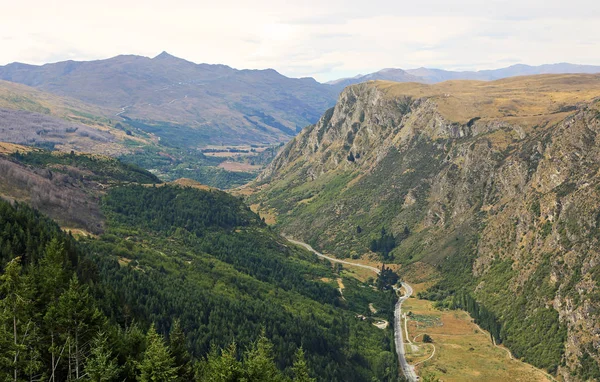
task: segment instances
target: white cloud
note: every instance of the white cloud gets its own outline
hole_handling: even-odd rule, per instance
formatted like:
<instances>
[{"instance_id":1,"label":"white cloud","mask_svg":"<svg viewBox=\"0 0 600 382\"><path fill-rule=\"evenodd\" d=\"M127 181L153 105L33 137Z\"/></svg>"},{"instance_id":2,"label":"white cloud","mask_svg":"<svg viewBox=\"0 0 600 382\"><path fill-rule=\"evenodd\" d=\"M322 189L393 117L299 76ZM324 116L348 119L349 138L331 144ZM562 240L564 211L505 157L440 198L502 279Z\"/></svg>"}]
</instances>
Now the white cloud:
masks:
<instances>
[{"instance_id":1,"label":"white cloud","mask_svg":"<svg viewBox=\"0 0 600 382\"><path fill-rule=\"evenodd\" d=\"M600 31L600 6L594 1L518 0L459 0L451 2L439 0L405 1L309 0L295 4L271 0L237 1L224 0L217 2L184 0L176 1L109 0L99 2L64 0L44 1L40 0L18 1L0 0L5 17L0 25L0 64L18 61L37 64L68 59L99 59L121 54L155 55L164 50L195 62L222 63L241 68L274 68L289 76L313 76L320 80L374 71L386 67L431 67L471 69L488 69L518 62L533 64L561 62L600 64Z\"/></svg>"}]
</instances>

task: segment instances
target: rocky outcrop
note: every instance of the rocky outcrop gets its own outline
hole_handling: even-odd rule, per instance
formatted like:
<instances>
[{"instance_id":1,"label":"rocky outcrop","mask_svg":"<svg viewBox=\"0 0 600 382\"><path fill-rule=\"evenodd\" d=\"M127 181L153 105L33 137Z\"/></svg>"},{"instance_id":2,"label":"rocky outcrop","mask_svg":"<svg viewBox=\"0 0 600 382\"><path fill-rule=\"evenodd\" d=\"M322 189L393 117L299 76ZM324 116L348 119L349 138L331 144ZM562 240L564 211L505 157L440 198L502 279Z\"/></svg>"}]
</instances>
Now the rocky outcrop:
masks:
<instances>
[{"instance_id":1,"label":"rocky outcrop","mask_svg":"<svg viewBox=\"0 0 600 382\"><path fill-rule=\"evenodd\" d=\"M420 277L410 271L427 266L444 279L449 294L458 288L466 290L495 315L502 326L501 337L516 355L567 380L584 380L594 376L600 357L600 204L600 102L592 96L600 94L600 76L547 76L522 79L531 94L521 93L519 82L496 82L484 88L476 84L445 84L441 89L414 84L393 85L374 82L349 87L341 94L337 105L290 142L258 179L261 189L254 201L279 212L279 229L341 256L369 254L369 244L384 227L397 235L398 246L392 251L392 261L402 263L408 277ZM548 85L571 107L557 107ZM509 103L495 95L499 88L506 94L515 94Z\"/></svg>"}]
</instances>

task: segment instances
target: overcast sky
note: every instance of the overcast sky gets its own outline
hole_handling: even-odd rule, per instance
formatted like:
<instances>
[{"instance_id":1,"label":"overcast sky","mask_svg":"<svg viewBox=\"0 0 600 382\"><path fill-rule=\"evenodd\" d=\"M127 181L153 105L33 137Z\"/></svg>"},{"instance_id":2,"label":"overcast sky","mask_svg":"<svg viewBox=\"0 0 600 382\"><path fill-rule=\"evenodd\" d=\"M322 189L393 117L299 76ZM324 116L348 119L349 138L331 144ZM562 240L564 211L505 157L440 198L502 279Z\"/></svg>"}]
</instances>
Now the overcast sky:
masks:
<instances>
[{"instance_id":1,"label":"overcast sky","mask_svg":"<svg viewBox=\"0 0 600 382\"><path fill-rule=\"evenodd\" d=\"M537 64L563 62L600 65L600 1L596 0L414 0L410 1L344 0L305 0L301 1L269 0L234 1L222 0L177 0L163 1L141 0L0 0L3 17L0 26L0 65L16 61L37 64L73 59L84 60L106 58L121 54L137 54L152 57L164 50L193 62L222 63L237 68L273 68L290 77L312 76L322 81L372 72L386 67L413 68L421 66L463 70L496 68L518 63Z\"/></svg>"}]
</instances>

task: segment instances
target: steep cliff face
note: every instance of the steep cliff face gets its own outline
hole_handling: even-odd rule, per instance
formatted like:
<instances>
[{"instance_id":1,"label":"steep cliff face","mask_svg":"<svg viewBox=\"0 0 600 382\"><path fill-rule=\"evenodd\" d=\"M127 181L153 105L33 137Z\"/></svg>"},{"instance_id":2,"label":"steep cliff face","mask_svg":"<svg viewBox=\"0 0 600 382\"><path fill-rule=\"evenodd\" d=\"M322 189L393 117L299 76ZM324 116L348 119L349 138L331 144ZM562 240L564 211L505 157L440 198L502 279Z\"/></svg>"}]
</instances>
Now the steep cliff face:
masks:
<instances>
[{"instance_id":1,"label":"steep cliff face","mask_svg":"<svg viewBox=\"0 0 600 382\"><path fill-rule=\"evenodd\" d=\"M384 228L395 235L397 245L386 260L401 263L408 277L416 278L434 275L441 280L429 296L453 304L463 292L473 297L489 314L496 337L510 347L516 356L570 380L599 379L600 317L600 136L600 75L566 75L525 77L488 83L462 81L430 85L373 82L349 87L341 95L337 105L290 142L258 180L259 192L252 197L264 208L277 210L279 229L342 256L359 256L370 253L371 243Z\"/></svg>"}]
</instances>

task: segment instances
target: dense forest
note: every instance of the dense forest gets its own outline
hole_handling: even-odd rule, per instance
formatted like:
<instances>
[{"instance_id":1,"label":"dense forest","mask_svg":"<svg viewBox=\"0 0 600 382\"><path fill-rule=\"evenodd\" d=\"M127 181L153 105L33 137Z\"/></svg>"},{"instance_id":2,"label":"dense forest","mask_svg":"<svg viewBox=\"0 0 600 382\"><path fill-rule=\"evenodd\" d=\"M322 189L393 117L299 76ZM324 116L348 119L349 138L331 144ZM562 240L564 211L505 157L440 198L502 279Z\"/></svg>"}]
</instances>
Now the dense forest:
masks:
<instances>
[{"instance_id":1,"label":"dense forest","mask_svg":"<svg viewBox=\"0 0 600 382\"><path fill-rule=\"evenodd\" d=\"M123 380L158 381L192 380L237 381L309 381L318 376L319 380L342 381L396 381L398 374L391 329L381 330L356 316L367 310L368 302L375 302L385 316L392 314L395 298L392 292L377 292L357 282L348 283L345 299L341 299L335 286L318 280L334 276L331 264L281 239L238 199L221 192L169 186L129 186L113 187L102 200L102 209L107 218L107 229L101 236L75 239L61 231L54 222L25 205L0 202L0 348L0 372L5 380L80 380L110 381Z\"/></svg>"}]
</instances>

